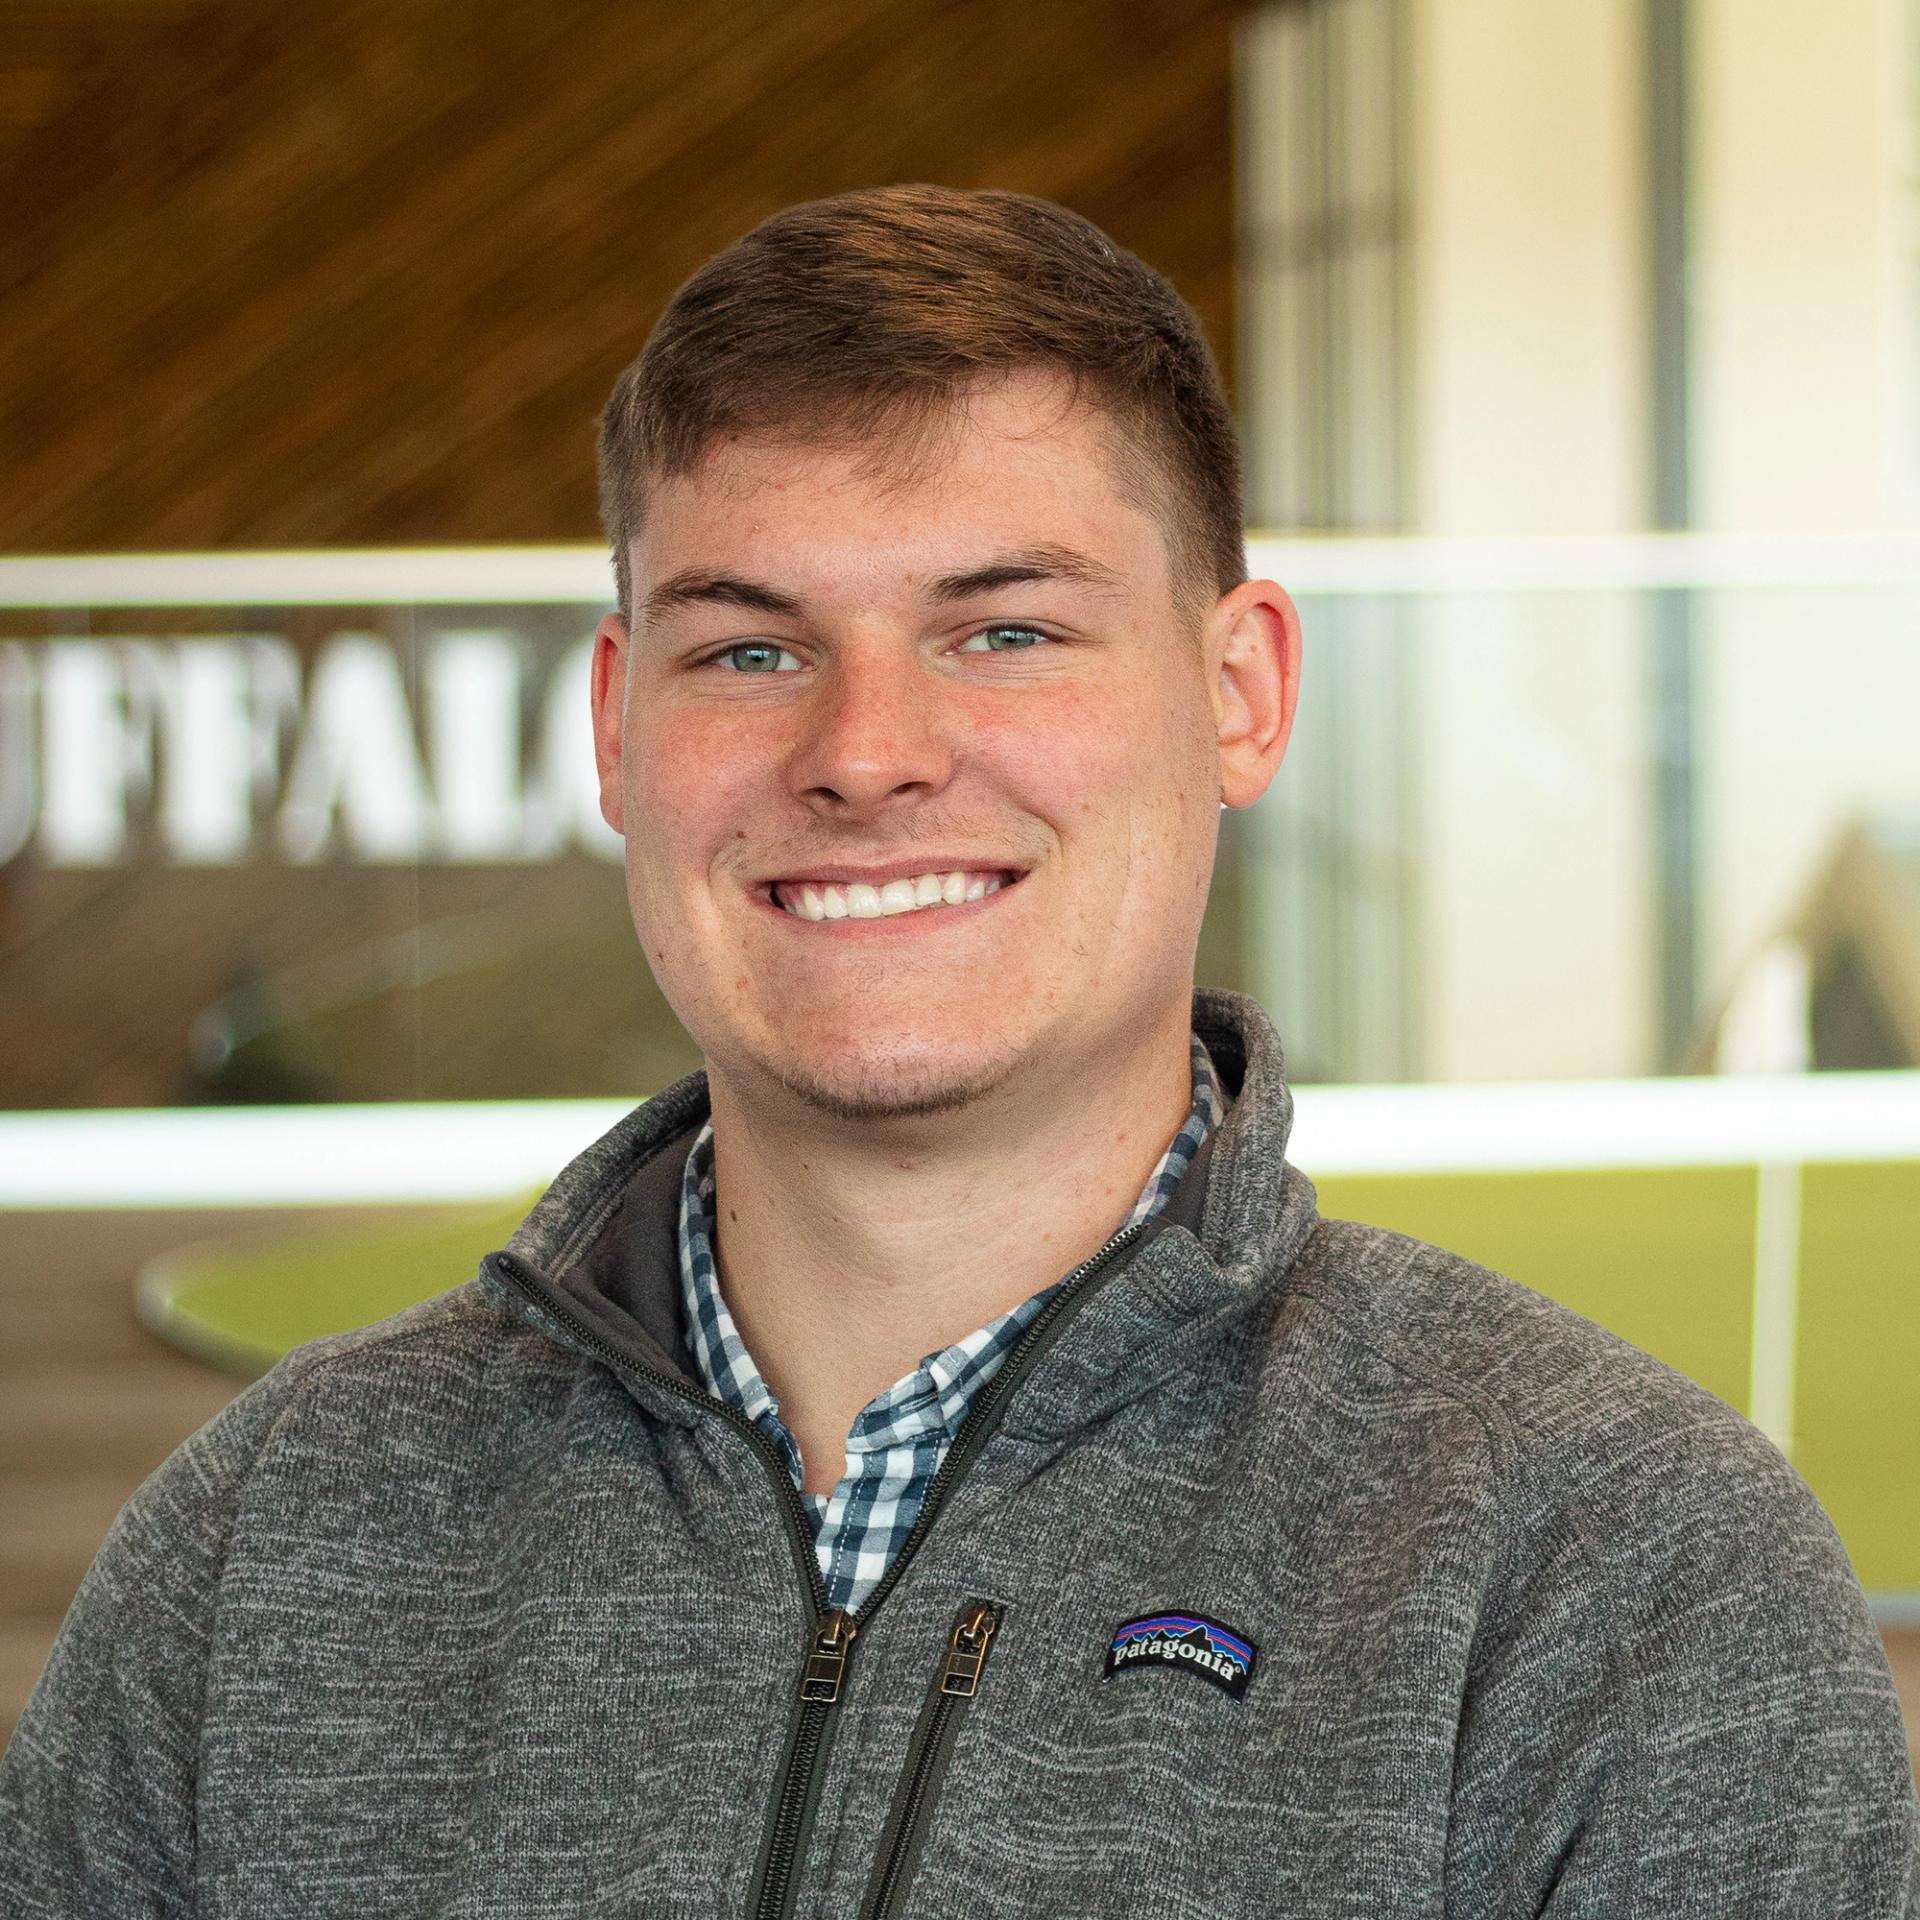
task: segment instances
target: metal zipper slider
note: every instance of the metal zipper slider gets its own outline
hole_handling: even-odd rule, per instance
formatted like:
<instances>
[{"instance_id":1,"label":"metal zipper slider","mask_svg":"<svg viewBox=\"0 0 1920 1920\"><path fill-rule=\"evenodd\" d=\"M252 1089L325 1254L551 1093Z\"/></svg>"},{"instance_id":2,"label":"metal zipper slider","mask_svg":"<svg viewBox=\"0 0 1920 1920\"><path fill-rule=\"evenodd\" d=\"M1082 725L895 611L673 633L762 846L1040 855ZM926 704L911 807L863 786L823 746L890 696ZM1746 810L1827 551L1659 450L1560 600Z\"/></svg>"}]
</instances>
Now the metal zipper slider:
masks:
<instances>
[{"instance_id":1,"label":"metal zipper slider","mask_svg":"<svg viewBox=\"0 0 1920 1920\"><path fill-rule=\"evenodd\" d=\"M827 1611L820 1619L803 1672L800 1695L803 1702L830 1704L838 1701L852 1644L858 1625L848 1610L836 1608Z\"/></svg>"},{"instance_id":2,"label":"metal zipper slider","mask_svg":"<svg viewBox=\"0 0 1920 1920\"><path fill-rule=\"evenodd\" d=\"M998 1610L986 1602L975 1602L954 1628L938 1690L943 1694L969 1698L975 1694L991 1640L998 1626Z\"/></svg>"}]
</instances>

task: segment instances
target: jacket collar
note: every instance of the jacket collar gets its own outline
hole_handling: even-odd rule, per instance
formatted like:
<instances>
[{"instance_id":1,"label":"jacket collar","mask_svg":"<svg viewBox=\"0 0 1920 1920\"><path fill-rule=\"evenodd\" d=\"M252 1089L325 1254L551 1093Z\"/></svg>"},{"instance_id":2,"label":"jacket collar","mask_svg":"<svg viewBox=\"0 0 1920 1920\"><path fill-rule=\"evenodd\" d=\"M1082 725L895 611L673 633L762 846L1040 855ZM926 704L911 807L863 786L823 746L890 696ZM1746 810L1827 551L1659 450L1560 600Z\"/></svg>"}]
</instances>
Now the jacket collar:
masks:
<instances>
[{"instance_id":1,"label":"jacket collar","mask_svg":"<svg viewBox=\"0 0 1920 1920\"><path fill-rule=\"evenodd\" d=\"M1098 1274L1010 1405L1006 1424L1036 1434L1062 1431L1134 1397L1193 1359L1193 1349L1281 1282L1316 1223L1312 1186L1283 1158L1293 1112L1278 1037L1262 1008L1244 996L1202 988L1195 993L1193 1020L1223 1079L1231 1104L1164 1208L1124 1256ZM683 1338L677 1236L678 1186L693 1137L709 1112L705 1074L694 1074L637 1108L563 1169L500 1254L484 1262L480 1279L490 1298L562 1345L624 1363L621 1375L637 1397L669 1418L698 1419L707 1398Z\"/></svg>"}]
</instances>

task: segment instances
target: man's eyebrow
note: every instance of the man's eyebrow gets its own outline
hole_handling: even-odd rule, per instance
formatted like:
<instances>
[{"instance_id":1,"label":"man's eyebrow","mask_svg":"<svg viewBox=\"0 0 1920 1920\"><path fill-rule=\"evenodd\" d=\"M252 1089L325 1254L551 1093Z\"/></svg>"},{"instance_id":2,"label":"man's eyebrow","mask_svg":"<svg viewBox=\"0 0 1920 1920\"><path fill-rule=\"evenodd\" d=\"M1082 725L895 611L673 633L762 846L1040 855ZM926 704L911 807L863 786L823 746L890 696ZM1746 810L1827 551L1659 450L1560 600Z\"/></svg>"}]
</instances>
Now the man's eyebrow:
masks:
<instances>
[{"instance_id":1,"label":"man's eyebrow","mask_svg":"<svg viewBox=\"0 0 1920 1920\"><path fill-rule=\"evenodd\" d=\"M1043 544L998 555L975 566L939 575L929 582L926 595L937 602L955 602L1017 585L1068 581L1106 592L1124 592L1127 583L1117 570L1065 546ZM678 607L700 604L724 605L776 616L798 618L805 614L804 602L794 596L742 576L702 569L688 569L661 582L647 594L641 608L641 624L648 625Z\"/></svg>"},{"instance_id":2,"label":"man's eyebrow","mask_svg":"<svg viewBox=\"0 0 1920 1920\"><path fill-rule=\"evenodd\" d=\"M1102 563L1064 546L1040 545L993 557L981 565L935 577L926 589L930 598L943 602L959 601L1012 586L1065 580L1115 594L1126 589L1125 577Z\"/></svg>"},{"instance_id":3,"label":"man's eyebrow","mask_svg":"<svg viewBox=\"0 0 1920 1920\"><path fill-rule=\"evenodd\" d=\"M692 568L670 577L648 592L642 606L642 625L650 624L674 608L698 604L719 604L777 616L797 618L804 612L801 600L764 584L735 575Z\"/></svg>"}]
</instances>

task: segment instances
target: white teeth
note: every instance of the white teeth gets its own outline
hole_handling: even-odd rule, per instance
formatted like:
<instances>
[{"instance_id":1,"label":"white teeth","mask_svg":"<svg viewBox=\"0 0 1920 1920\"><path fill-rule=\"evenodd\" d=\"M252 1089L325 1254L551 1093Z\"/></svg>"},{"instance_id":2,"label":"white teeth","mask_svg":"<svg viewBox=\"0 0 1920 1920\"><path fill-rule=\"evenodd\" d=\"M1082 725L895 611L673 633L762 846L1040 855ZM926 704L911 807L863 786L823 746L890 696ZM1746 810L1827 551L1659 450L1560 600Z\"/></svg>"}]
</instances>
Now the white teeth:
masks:
<instances>
[{"instance_id":1,"label":"white teeth","mask_svg":"<svg viewBox=\"0 0 1920 1920\"><path fill-rule=\"evenodd\" d=\"M792 916L813 922L847 918L866 919L898 915L941 905L956 905L983 898L1007 884L1000 876L956 871L891 880L878 887L865 883L835 884L781 883L776 890L777 902Z\"/></svg>"}]
</instances>

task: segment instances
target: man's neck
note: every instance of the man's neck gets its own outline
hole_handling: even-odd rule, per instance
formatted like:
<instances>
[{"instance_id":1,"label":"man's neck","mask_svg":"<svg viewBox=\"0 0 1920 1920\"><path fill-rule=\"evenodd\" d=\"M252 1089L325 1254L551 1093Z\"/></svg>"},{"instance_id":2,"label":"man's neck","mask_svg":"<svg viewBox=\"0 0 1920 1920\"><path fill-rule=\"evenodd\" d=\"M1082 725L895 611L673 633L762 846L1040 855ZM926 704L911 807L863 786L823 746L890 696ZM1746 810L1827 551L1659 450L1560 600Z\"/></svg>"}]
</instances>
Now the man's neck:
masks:
<instances>
[{"instance_id":1,"label":"man's neck","mask_svg":"<svg viewBox=\"0 0 1920 1920\"><path fill-rule=\"evenodd\" d=\"M1183 1022L1048 1100L1025 1090L908 1126L830 1123L814 1112L739 1101L723 1076L713 1076L716 1257L729 1310L803 1454L808 1491L828 1492L843 1472L846 1431L860 1409L929 1354L978 1329L1053 1282L1099 1249L1126 1217L1192 1104L1190 1039Z\"/></svg>"}]
</instances>

